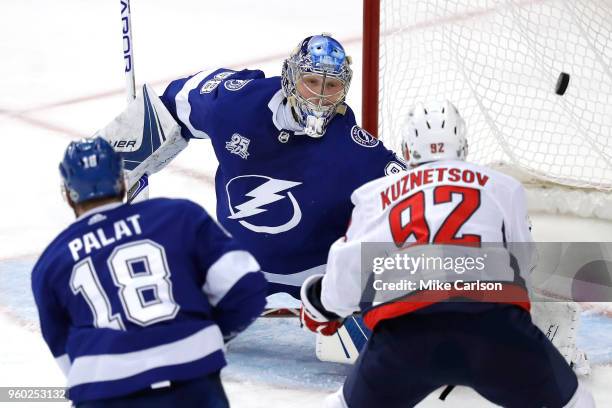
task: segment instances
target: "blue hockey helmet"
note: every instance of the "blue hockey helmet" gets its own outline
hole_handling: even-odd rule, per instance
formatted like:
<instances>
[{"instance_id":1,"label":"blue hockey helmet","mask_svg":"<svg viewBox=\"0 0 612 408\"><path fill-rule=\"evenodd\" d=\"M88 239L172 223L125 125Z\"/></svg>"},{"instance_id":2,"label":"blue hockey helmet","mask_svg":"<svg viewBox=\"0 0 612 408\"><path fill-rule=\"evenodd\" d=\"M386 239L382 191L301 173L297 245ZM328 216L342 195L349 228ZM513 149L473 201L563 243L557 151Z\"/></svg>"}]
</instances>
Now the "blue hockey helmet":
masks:
<instances>
[{"instance_id":1,"label":"blue hockey helmet","mask_svg":"<svg viewBox=\"0 0 612 408\"><path fill-rule=\"evenodd\" d=\"M59 166L60 173L63 181L63 185L74 204L98 198L118 196L123 188L123 165L121 157L106 140L99 136L95 138L83 139L70 143L67 148L62 161Z\"/></svg>"},{"instance_id":2,"label":"blue hockey helmet","mask_svg":"<svg viewBox=\"0 0 612 408\"><path fill-rule=\"evenodd\" d=\"M282 72L282 88L286 98L293 107L300 125L304 126L304 130L307 135L317 138L323 136L327 126L336 113L344 113L346 109L344 102L349 88L352 75L350 65L351 61L341 44L328 34L321 34L305 38L284 62Z\"/></svg>"}]
</instances>

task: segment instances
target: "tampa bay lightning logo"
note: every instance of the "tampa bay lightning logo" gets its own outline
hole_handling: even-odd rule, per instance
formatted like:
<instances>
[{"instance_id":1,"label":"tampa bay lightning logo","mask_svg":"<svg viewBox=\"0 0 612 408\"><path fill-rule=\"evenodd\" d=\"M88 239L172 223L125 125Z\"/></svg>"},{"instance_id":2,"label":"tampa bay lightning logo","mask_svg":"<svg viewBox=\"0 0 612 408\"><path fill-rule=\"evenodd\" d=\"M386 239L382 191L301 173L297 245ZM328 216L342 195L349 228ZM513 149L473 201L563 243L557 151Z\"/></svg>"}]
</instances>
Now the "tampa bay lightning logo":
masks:
<instances>
[{"instance_id":1,"label":"tampa bay lightning logo","mask_svg":"<svg viewBox=\"0 0 612 408\"><path fill-rule=\"evenodd\" d=\"M241 89L245 86L250 82L253 80L251 79L244 80L238 79L233 79L225 81L224 86L228 91L237 91Z\"/></svg>"},{"instance_id":2,"label":"tampa bay lightning logo","mask_svg":"<svg viewBox=\"0 0 612 408\"><path fill-rule=\"evenodd\" d=\"M368 132L356 125L354 125L351 130L351 137L354 142L364 147L374 147L379 144L379 140L368 133Z\"/></svg>"},{"instance_id":3,"label":"tampa bay lightning logo","mask_svg":"<svg viewBox=\"0 0 612 408\"><path fill-rule=\"evenodd\" d=\"M230 214L229 219L236 220L245 228L258 233L279 234L290 230L299 224L302 214L299 204L290 190L303 183L277 179L259 175L243 175L231 179L226 185L226 190Z\"/></svg>"}]
</instances>

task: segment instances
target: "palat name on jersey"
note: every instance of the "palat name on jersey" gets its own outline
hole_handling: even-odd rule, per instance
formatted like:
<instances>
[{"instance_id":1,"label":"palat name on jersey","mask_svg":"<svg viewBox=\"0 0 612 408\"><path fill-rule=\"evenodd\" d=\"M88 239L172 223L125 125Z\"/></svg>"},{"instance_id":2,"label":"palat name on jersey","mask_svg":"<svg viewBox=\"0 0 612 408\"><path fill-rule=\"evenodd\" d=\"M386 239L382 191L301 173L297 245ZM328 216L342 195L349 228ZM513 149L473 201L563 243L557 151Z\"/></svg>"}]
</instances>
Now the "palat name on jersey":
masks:
<instances>
[{"instance_id":1,"label":"palat name on jersey","mask_svg":"<svg viewBox=\"0 0 612 408\"><path fill-rule=\"evenodd\" d=\"M74 261L78 261L83 255L79 252L84 250L84 255L88 255L95 249L99 249L112 244L126 237L130 237L134 235L140 235L142 232L139 222L140 215L136 214L120 220L113 223L113 228L108 228L106 232L103 228L99 228L94 231L87 232L80 237L69 242L68 246Z\"/></svg>"}]
</instances>

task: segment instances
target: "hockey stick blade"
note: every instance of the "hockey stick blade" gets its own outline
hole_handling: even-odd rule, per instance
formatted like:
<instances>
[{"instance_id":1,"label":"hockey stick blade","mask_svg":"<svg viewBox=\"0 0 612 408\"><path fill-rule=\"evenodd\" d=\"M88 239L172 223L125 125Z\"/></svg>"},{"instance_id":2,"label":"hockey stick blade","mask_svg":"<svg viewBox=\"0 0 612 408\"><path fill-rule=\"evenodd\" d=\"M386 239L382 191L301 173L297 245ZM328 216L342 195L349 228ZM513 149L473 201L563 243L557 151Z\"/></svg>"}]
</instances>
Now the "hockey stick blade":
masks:
<instances>
[{"instance_id":1,"label":"hockey stick blade","mask_svg":"<svg viewBox=\"0 0 612 408\"><path fill-rule=\"evenodd\" d=\"M260 317L273 318L285 318L300 317L300 309L294 308L266 308L262 313Z\"/></svg>"},{"instance_id":2,"label":"hockey stick blade","mask_svg":"<svg viewBox=\"0 0 612 408\"><path fill-rule=\"evenodd\" d=\"M148 176L149 175L145 174L128 190L127 198L127 202L129 203L133 202L136 197L144 190L147 188L148 184Z\"/></svg>"},{"instance_id":3,"label":"hockey stick blade","mask_svg":"<svg viewBox=\"0 0 612 408\"><path fill-rule=\"evenodd\" d=\"M448 385L442 392L439 397L440 400L444 401L446 398L452 391L455 387L454 385Z\"/></svg>"}]
</instances>

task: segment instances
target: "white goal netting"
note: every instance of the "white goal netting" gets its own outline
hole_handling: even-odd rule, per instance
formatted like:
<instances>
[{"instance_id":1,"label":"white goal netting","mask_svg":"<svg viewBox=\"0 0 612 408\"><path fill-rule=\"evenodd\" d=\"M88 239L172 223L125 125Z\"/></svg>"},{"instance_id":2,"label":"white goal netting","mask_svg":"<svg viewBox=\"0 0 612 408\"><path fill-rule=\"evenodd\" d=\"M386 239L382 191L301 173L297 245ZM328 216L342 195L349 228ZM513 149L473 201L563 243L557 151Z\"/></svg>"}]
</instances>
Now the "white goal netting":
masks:
<instances>
[{"instance_id":1,"label":"white goal netting","mask_svg":"<svg viewBox=\"0 0 612 408\"><path fill-rule=\"evenodd\" d=\"M523 1L513 0L432 0L427 1L381 0L379 133L390 149L398 150L400 141L400 129L409 108L417 101L450 99L457 107L467 122L470 161L490 165L499 163L533 179L608 193L612 190L612 0ZM555 85L561 71L570 74L569 86L563 96L555 94Z\"/></svg>"}]
</instances>

